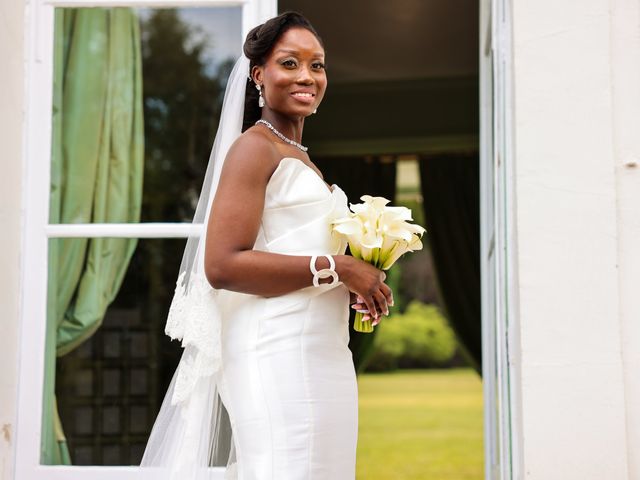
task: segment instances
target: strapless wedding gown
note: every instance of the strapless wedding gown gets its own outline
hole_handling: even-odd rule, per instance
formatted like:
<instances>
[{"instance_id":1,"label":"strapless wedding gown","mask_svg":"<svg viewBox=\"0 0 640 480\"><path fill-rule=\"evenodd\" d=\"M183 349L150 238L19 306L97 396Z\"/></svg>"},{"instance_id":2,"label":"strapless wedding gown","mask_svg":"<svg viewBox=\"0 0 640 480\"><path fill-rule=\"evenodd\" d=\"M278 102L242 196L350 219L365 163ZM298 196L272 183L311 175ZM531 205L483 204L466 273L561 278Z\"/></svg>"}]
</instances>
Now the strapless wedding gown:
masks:
<instances>
[{"instance_id":1,"label":"strapless wedding gown","mask_svg":"<svg viewBox=\"0 0 640 480\"><path fill-rule=\"evenodd\" d=\"M284 295L268 298L220 289L219 297L223 310L221 325L222 367L219 382L219 392L230 418L236 450L238 480L353 480L355 476L356 450L358 423L358 396L355 369L349 347L349 289L341 281L334 286L307 287ZM332 191L313 169L297 158L285 157L280 162L267 184L263 216L254 250L294 255L344 254L347 244L331 235L330 220L348 215L348 201L344 192L334 183Z\"/></svg>"}]
</instances>

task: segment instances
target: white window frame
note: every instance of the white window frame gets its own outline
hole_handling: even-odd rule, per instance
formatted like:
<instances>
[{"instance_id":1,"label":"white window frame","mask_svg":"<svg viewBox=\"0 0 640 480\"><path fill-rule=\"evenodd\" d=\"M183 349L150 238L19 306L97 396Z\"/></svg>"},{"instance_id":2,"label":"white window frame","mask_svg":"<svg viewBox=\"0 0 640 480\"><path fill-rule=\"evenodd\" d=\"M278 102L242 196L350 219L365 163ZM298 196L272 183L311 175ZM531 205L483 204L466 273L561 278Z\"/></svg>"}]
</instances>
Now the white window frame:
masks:
<instances>
[{"instance_id":1,"label":"white window frame","mask_svg":"<svg viewBox=\"0 0 640 480\"><path fill-rule=\"evenodd\" d=\"M524 478L522 464L522 445L519 359L520 354L517 286L516 223L513 130L513 64L511 44L511 0L480 0L480 166L481 256L481 277L484 422L485 480L512 480Z\"/></svg>"},{"instance_id":2,"label":"white window frame","mask_svg":"<svg viewBox=\"0 0 640 480\"><path fill-rule=\"evenodd\" d=\"M17 427L15 469L15 478L22 480L48 480L157 479L166 478L167 472L162 469L141 469L135 466L128 467L98 466L49 466L40 464L40 452L46 323L48 239L52 238L69 237L183 238L199 227L181 223L95 224L48 225L51 158L51 121L53 86L53 61L54 11L55 7L109 7L118 6L141 7L215 7L242 6L242 31L237 33L241 44L250 29L277 14L277 0L34 0L26 3L26 25L25 34L26 56L26 103L24 150L25 154L25 165L22 203L24 207L22 273L20 293L21 297ZM223 478L225 468L212 468L215 478Z\"/></svg>"}]
</instances>

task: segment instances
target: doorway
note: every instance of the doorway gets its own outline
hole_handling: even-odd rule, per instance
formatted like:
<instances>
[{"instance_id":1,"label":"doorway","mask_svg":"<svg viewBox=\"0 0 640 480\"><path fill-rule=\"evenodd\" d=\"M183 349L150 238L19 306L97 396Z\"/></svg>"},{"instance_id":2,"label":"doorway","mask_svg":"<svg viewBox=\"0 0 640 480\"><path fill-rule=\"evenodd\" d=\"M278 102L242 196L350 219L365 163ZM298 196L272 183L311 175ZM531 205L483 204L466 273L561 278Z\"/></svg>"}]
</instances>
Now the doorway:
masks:
<instances>
[{"instance_id":1,"label":"doorway","mask_svg":"<svg viewBox=\"0 0 640 480\"><path fill-rule=\"evenodd\" d=\"M358 0L332 5L304 0L279 0L278 11L294 10L305 14L325 42L328 89L318 114L305 123L305 140L328 181L343 184L351 202L356 202L363 192L395 199L395 170L402 159L412 158L420 164L423 201L428 197L434 218L426 226L434 241L440 233L440 250L434 259L443 302L449 304L450 320L471 364L481 374L484 403L484 479L517 479L519 438L516 427L519 416L516 386L517 371L512 358L518 352L515 292L513 210L510 104L509 5L505 0L484 0L373 2ZM473 232L471 244L460 243L463 231L450 228L452 218ZM438 220L444 206L451 207L449 219ZM458 294L463 287L472 293L463 298ZM461 251L471 258L461 264ZM443 231L457 242L447 242ZM458 262L446 259L449 252ZM473 213L463 220L462 212Z\"/></svg>"}]
</instances>

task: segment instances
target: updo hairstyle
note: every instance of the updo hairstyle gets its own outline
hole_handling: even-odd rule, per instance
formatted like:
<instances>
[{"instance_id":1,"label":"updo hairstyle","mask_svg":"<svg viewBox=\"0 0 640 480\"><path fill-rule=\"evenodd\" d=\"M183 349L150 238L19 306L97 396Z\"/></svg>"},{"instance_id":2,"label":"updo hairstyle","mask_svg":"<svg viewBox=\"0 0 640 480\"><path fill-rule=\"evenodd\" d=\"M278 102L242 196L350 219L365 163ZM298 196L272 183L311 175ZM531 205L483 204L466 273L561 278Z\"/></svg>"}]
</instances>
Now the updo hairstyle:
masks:
<instances>
[{"instance_id":1,"label":"updo hairstyle","mask_svg":"<svg viewBox=\"0 0 640 480\"><path fill-rule=\"evenodd\" d=\"M315 35L319 42L324 47L322 40L309 21L300 13L293 11L287 11L268 20L264 23L253 28L247 35L243 48L244 55L250 60L250 73L254 66L263 66L280 37L290 28L299 27L305 28ZM261 109L258 105L259 93L253 80L248 77L245 95L245 106L242 133L254 125L257 120L261 118Z\"/></svg>"}]
</instances>

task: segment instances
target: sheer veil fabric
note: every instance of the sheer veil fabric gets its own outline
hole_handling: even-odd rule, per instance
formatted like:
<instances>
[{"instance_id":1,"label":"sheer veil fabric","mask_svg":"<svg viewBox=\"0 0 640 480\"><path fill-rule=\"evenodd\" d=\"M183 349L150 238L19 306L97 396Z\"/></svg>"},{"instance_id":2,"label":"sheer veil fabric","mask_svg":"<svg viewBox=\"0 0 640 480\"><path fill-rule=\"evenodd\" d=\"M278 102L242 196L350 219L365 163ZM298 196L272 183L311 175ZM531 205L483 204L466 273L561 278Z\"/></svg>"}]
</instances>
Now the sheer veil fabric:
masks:
<instances>
[{"instance_id":1,"label":"sheer veil fabric","mask_svg":"<svg viewBox=\"0 0 640 480\"><path fill-rule=\"evenodd\" d=\"M211 480L219 478L237 479L235 448L226 410L219 396L218 384L221 367L220 320L221 311L217 301L218 291L210 286L204 274L205 233L211 207L227 152L232 144L241 133L244 112L246 84L249 77L249 59L243 53L234 65L227 83L220 120L190 232L185 249L165 330L171 338L180 340L184 350L155 422L141 462L141 467L159 467L157 478ZM215 467L227 467L224 478Z\"/></svg>"}]
</instances>

